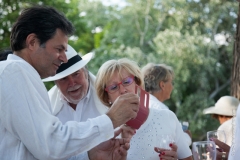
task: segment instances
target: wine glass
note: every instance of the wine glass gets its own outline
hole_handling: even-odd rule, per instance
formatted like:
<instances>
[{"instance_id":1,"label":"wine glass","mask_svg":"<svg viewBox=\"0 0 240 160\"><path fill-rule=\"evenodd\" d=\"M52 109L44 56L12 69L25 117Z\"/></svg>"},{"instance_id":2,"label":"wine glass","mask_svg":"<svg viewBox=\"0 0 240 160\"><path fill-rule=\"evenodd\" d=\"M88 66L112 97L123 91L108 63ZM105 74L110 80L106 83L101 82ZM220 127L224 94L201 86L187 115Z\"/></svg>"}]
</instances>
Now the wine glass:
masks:
<instances>
[{"instance_id":1,"label":"wine glass","mask_svg":"<svg viewBox=\"0 0 240 160\"><path fill-rule=\"evenodd\" d=\"M215 138L225 143L226 143L226 136L224 131L222 130L215 130L213 131L208 131L207 134L207 140L210 141L211 141L212 138ZM221 152L222 152L222 148L221 150L218 145L216 145L216 149Z\"/></svg>"},{"instance_id":2,"label":"wine glass","mask_svg":"<svg viewBox=\"0 0 240 160\"><path fill-rule=\"evenodd\" d=\"M171 149L169 145L170 143L174 143L175 141L172 135L170 134L162 134L158 136L158 140L159 139L157 143L159 143L156 145L160 148L165 149L169 149L170 150Z\"/></svg>"},{"instance_id":3,"label":"wine glass","mask_svg":"<svg viewBox=\"0 0 240 160\"><path fill-rule=\"evenodd\" d=\"M207 140L210 141L211 141L212 138L215 138L225 143L226 143L226 136L224 131L222 130L215 130L213 131L208 131L207 134Z\"/></svg>"},{"instance_id":4,"label":"wine glass","mask_svg":"<svg viewBox=\"0 0 240 160\"><path fill-rule=\"evenodd\" d=\"M196 160L216 160L216 147L214 142L212 141L200 141L196 142L193 142L192 145L192 149L193 159Z\"/></svg>"}]
</instances>

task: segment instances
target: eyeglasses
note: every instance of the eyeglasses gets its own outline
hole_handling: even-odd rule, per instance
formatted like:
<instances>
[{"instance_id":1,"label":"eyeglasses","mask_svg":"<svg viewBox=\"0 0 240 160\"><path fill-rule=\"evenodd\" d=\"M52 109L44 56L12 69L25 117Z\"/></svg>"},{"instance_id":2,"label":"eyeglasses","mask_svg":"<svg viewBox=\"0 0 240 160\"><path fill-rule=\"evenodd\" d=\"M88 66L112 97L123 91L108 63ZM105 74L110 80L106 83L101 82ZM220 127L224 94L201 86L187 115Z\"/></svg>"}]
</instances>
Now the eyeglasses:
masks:
<instances>
[{"instance_id":1,"label":"eyeglasses","mask_svg":"<svg viewBox=\"0 0 240 160\"><path fill-rule=\"evenodd\" d=\"M105 87L105 91L110 92L108 93L113 93L119 90L120 86L121 83L124 87L131 85L134 81L134 76L130 76L128 77L127 77L120 82L119 83L110 85Z\"/></svg>"}]
</instances>

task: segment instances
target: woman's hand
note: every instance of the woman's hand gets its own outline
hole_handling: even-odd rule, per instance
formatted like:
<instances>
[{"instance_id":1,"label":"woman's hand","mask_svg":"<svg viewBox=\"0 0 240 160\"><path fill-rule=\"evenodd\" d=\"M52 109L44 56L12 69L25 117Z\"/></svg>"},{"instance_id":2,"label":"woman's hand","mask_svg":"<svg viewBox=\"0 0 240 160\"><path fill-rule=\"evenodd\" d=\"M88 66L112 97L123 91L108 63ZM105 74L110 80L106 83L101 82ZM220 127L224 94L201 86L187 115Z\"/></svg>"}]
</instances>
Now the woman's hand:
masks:
<instances>
[{"instance_id":1,"label":"woman's hand","mask_svg":"<svg viewBox=\"0 0 240 160\"><path fill-rule=\"evenodd\" d=\"M177 148L178 148L176 144L170 143L169 145L171 149L171 150L161 148L155 147L154 146L154 150L158 153L159 153L159 156L161 160L175 160L179 159L177 157Z\"/></svg>"},{"instance_id":2,"label":"woman's hand","mask_svg":"<svg viewBox=\"0 0 240 160\"><path fill-rule=\"evenodd\" d=\"M230 150L230 146L229 146L226 144L222 142L215 138L210 139L215 142L215 144L219 146L220 149L221 150L217 149L217 155L216 160L226 160L228 159L228 155Z\"/></svg>"}]
</instances>

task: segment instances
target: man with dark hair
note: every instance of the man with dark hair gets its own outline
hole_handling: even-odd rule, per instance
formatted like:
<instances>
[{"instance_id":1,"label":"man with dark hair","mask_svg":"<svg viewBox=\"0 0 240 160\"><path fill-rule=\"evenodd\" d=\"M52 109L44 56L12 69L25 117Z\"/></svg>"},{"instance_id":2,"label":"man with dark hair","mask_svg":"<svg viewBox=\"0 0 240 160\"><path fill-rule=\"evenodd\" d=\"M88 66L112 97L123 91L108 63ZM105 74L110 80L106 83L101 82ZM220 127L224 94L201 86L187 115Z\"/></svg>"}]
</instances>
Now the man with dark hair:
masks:
<instances>
[{"instance_id":1,"label":"man with dark hair","mask_svg":"<svg viewBox=\"0 0 240 160\"><path fill-rule=\"evenodd\" d=\"M114 135L114 129L131 119L136 117L139 103L138 96L134 94L126 94L120 97L117 101L107 113L96 118L91 119L85 122L78 122L70 121L64 124L61 123L58 118L52 115L51 105L46 88L40 78L46 78L50 76L54 76L61 63L67 63L66 53L68 40L68 36L72 34L74 29L71 23L60 13L53 8L49 7L35 6L24 10L21 14L12 28L11 39L11 45L13 54L8 56L7 60L0 63L0 154L1 160L29 160L39 159L43 160L62 159L66 159L76 154L83 153L82 159L115 159L126 159L127 150L129 149L129 140L125 139L117 139L113 138L122 131L120 130L116 131L116 135Z\"/></svg>"}]
</instances>

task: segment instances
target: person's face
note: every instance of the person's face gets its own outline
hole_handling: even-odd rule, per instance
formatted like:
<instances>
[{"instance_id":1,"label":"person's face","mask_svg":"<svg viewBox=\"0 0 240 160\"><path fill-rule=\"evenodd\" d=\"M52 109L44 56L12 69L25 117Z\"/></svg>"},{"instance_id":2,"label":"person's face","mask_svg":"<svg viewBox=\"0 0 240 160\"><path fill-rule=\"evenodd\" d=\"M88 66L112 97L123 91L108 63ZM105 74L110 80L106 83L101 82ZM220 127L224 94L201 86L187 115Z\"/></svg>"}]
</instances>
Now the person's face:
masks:
<instances>
[{"instance_id":1,"label":"person's face","mask_svg":"<svg viewBox=\"0 0 240 160\"><path fill-rule=\"evenodd\" d=\"M88 91L89 86L88 75L87 70L86 72L83 68L79 70L68 76L61 79L55 81L56 84L59 89L65 98L69 103L76 104L83 98L85 97Z\"/></svg>"},{"instance_id":2,"label":"person's face","mask_svg":"<svg viewBox=\"0 0 240 160\"><path fill-rule=\"evenodd\" d=\"M115 71L113 75L106 84L107 87L114 86L119 83L122 82L122 84L119 84L119 89L116 91L112 93L108 92L109 102L113 102L112 103L121 95L127 93L134 93L135 91L135 84L134 77L124 69L122 71L119 75L119 72L117 71ZM126 86L121 85L124 83L128 83L131 84ZM133 77L133 82L128 78L129 77ZM122 75L122 77L121 78L120 74Z\"/></svg>"},{"instance_id":3,"label":"person's face","mask_svg":"<svg viewBox=\"0 0 240 160\"><path fill-rule=\"evenodd\" d=\"M68 37L68 36L59 29L57 29L55 35L50 39L42 46L40 46L40 42L36 43L36 46L33 51L33 55L32 53L30 59L32 65L38 72L41 77L42 78L46 78L50 76L54 76L56 74L56 70L58 69L62 62L66 63L67 61L66 55L65 53L67 49Z\"/></svg>"},{"instance_id":4,"label":"person's face","mask_svg":"<svg viewBox=\"0 0 240 160\"><path fill-rule=\"evenodd\" d=\"M173 80L171 76L168 81L163 83L165 84L163 91L164 93L164 98L165 96L164 100L170 99L171 94L174 87L173 84Z\"/></svg>"}]
</instances>

